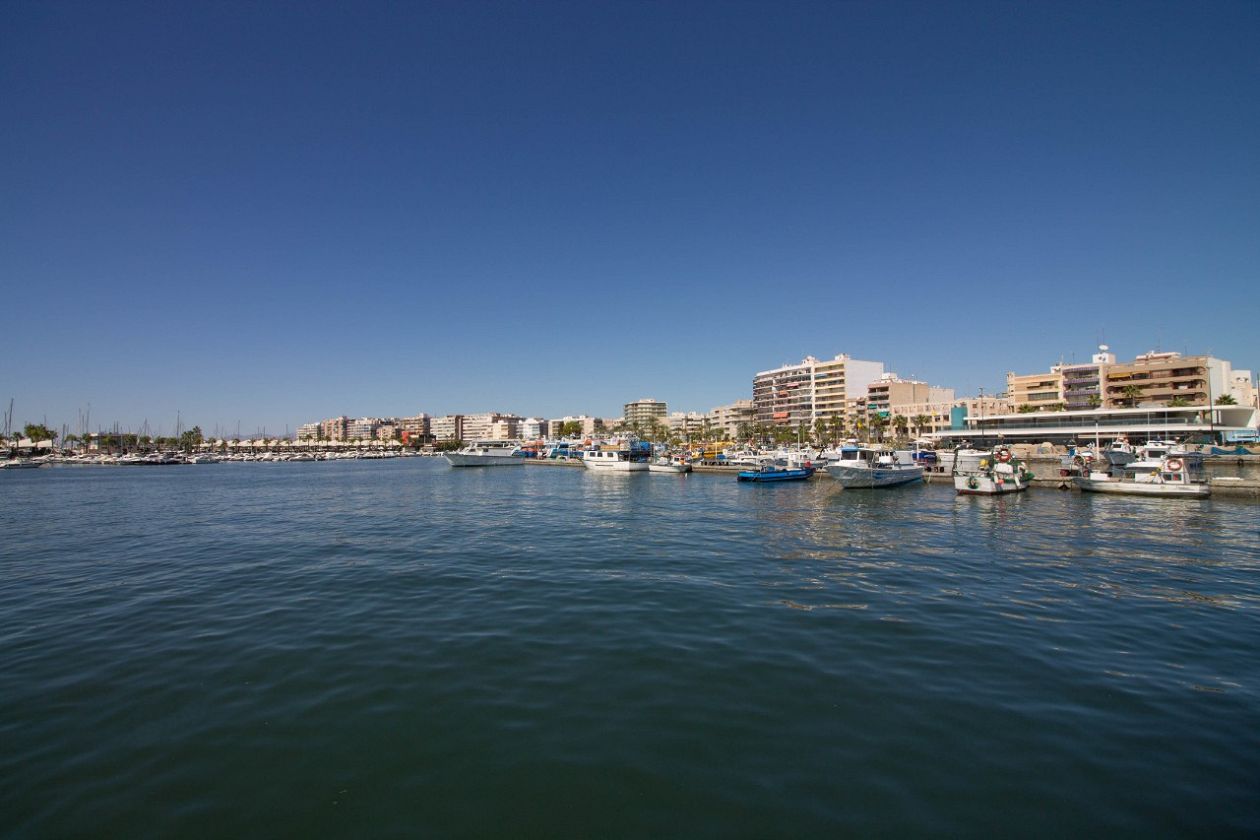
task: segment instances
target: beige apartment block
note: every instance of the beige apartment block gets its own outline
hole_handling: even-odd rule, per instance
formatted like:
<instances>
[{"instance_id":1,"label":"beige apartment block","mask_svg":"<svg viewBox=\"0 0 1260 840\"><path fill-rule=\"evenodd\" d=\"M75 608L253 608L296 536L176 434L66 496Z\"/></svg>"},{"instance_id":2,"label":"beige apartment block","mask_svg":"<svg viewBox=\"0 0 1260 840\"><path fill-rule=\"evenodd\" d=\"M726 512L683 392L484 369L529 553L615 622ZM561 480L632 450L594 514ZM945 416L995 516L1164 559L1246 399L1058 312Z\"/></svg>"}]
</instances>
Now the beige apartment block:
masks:
<instances>
[{"instance_id":1,"label":"beige apartment block","mask_svg":"<svg viewBox=\"0 0 1260 840\"><path fill-rule=\"evenodd\" d=\"M1151 352L1136 357L1133 362L1109 366L1105 376L1105 388L1108 407L1139 407L1145 405L1166 405L1175 400L1184 401L1190 405L1205 405L1224 393L1229 364L1205 355L1186 356L1173 352Z\"/></svg>"},{"instance_id":2,"label":"beige apartment block","mask_svg":"<svg viewBox=\"0 0 1260 840\"><path fill-rule=\"evenodd\" d=\"M755 423L755 411L752 400L739 400L730 404L716 407L709 412L708 416L714 429L719 429L726 438L733 438L739 435L740 427Z\"/></svg>"},{"instance_id":3,"label":"beige apartment block","mask_svg":"<svg viewBox=\"0 0 1260 840\"><path fill-rule=\"evenodd\" d=\"M1055 405L1064 401L1063 376L1058 365L1049 372L1025 375L1018 375L1013 372L1007 372L1007 399L1017 410L1019 406L1029 405L1039 408Z\"/></svg>"},{"instance_id":4,"label":"beige apartment block","mask_svg":"<svg viewBox=\"0 0 1260 840\"><path fill-rule=\"evenodd\" d=\"M433 418L430 422L430 431L436 441L444 441L463 440L463 415L454 414Z\"/></svg>"},{"instance_id":5,"label":"beige apartment block","mask_svg":"<svg viewBox=\"0 0 1260 840\"><path fill-rule=\"evenodd\" d=\"M335 418L325 419L320 424L323 439L331 441L336 440L343 440L347 438L347 434L350 418L345 416Z\"/></svg>"},{"instance_id":6,"label":"beige apartment block","mask_svg":"<svg viewBox=\"0 0 1260 840\"><path fill-rule=\"evenodd\" d=\"M664 423L667 415L667 406L665 402L649 398L646 398L624 404L623 419L627 426L645 429L651 426L653 422Z\"/></svg>"}]
</instances>

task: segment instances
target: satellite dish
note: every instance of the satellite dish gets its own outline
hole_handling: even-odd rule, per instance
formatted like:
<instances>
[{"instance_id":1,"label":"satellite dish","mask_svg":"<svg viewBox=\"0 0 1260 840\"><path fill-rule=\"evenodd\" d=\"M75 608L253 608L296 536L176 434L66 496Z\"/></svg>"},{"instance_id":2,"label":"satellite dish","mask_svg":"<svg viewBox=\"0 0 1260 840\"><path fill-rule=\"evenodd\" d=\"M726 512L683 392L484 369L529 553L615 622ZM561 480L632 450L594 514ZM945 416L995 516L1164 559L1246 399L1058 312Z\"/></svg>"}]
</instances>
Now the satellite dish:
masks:
<instances>
[{"instance_id":1,"label":"satellite dish","mask_svg":"<svg viewBox=\"0 0 1260 840\"><path fill-rule=\"evenodd\" d=\"M1099 346L1099 350L1105 352L1109 350L1109 346L1104 344L1100 344Z\"/></svg>"}]
</instances>

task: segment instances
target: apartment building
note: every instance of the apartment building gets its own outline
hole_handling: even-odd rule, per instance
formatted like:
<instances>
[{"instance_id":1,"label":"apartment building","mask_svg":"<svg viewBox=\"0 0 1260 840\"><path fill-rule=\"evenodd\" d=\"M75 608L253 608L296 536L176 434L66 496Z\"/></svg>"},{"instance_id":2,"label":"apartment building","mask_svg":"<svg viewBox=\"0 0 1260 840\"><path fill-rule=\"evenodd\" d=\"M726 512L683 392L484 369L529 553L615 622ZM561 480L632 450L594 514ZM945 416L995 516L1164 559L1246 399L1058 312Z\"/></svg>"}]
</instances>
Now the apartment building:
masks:
<instances>
[{"instance_id":1,"label":"apartment building","mask_svg":"<svg viewBox=\"0 0 1260 840\"><path fill-rule=\"evenodd\" d=\"M756 422L756 415L752 400L738 400L729 405L714 407L708 414L712 427L720 431L726 438L734 438L739 435L740 427L750 425Z\"/></svg>"},{"instance_id":2,"label":"apartment building","mask_svg":"<svg viewBox=\"0 0 1260 840\"><path fill-rule=\"evenodd\" d=\"M1255 385L1253 372L1249 370L1232 370L1229 380L1227 392L1232 396L1238 405L1260 408L1260 396Z\"/></svg>"},{"instance_id":3,"label":"apartment building","mask_svg":"<svg viewBox=\"0 0 1260 840\"><path fill-rule=\"evenodd\" d=\"M550 435L558 436L560 428L565 424L576 423L580 426L579 434L585 437L590 437L612 428L620 423L620 419L611 422L604 419L583 415L577 416L568 416L548 421Z\"/></svg>"},{"instance_id":4,"label":"apartment building","mask_svg":"<svg viewBox=\"0 0 1260 840\"><path fill-rule=\"evenodd\" d=\"M1063 376L1060 366L1056 365L1049 372L1026 375L1019 375L1009 371L1006 376L1007 384L1007 399L1016 407L1028 405L1039 409L1045 407L1056 406L1063 401Z\"/></svg>"},{"instance_id":5,"label":"apartment building","mask_svg":"<svg viewBox=\"0 0 1260 840\"><path fill-rule=\"evenodd\" d=\"M405 435L407 440L427 440L431 434L430 425L432 418L426 413L421 413L414 416L401 418L398 422L401 434Z\"/></svg>"},{"instance_id":6,"label":"apartment building","mask_svg":"<svg viewBox=\"0 0 1260 840\"><path fill-rule=\"evenodd\" d=\"M313 440L319 438L320 424L319 422L300 424L297 430L296 437L299 440Z\"/></svg>"},{"instance_id":7,"label":"apartment building","mask_svg":"<svg viewBox=\"0 0 1260 840\"><path fill-rule=\"evenodd\" d=\"M331 441L336 440L346 440L350 418L341 415L341 417L326 419L320 422L323 439Z\"/></svg>"},{"instance_id":8,"label":"apartment building","mask_svg":"<svg viewBox=\"0 0 1260 840\"><path fill-rule=\"evenodd\" d=\"M487 412L470 415L463 415L461 439L470 441L481 440L492 440L513 439L518 437L520 417L516 415L496 412Z\"/></svg>"},{"instance_id":9,"label":"apartment building","mask_svg":"<svg viewBox=\"0 0 1260 840\"><path fill-rule=\"evenodd\" d=\"M364 417L348 421L346 429L346 439L351 440L369 440L374 438L377 429L383 421L379 418Z\"/></svg>"},{"instance_id":10,"label":"apartment building","mask_svg":"<svg viewBox=\"0 0 1260 840\"><path fill-rule=\"evenodd\" d=\"M703 429L708 418L706 414L697 412L675 412L666 416L664 423L671 433L676 433L683 437L700 433Z\"/></svg>"},{"instance_id":11,"label":"apartment building","mask_svg":"<svg viewBox=\"0 0 1260 840\"><path fill-rule=\"evenodd\" d=\"M653 420L661 424L665 421L667 410L667 403L647 398L624 404L623 417L624 423L629 427L649 428Z\"/></svg>"},{"instance_id":12,"label":"apartment building","mask_svg":"<svg viewBox=\"0 0 1260 840\"><path fill-rule=\"evenodd\" d=\"M954 389L936 386L917 380L905 380L892 373L887 373L875 381L868 384L866 397L868 410L887 412L899 407L918 404L952 404L954 400Z\"/></svg>"},{"instance_id":13,"label":"apartment building","mask_svg":"<svg viewBox=\"0 0 1260 840\"><path fill-rule=\"evenodd\" d=\"M547 437L549 430L549 424L547 420L539 418L529 417L521 420L518 426L518 433L520 438L528 440L534 440Z\"/></svg>"},{"instance_id":14,"label":"apartment building","mask_svg":"<svg viewBox=\"0 0 1260 840\"><path fill-rule=\"evenodd\" d=\"M803 423L812 425L816 419L845 418L854 399L865 396L868 383L880 378L885 372L884 363L853 359L845 353L823 361L809 355L799 363L756 373L753 379L753 404L756 423L797 426Z\"/></svg>"},{"instance_id":15,"label":"apartment building","mask_svg":"<svg viewBox=\"0 0 1260 840\"><path fill-rule=\"evenodd\" d=\"M429 425L431 434L435 441L449 441L465 439L463 429L463 415L455 414L432 418Z\"/></svg>"},{"instance_id":16,"label":"apartment building","mask_svg":"<svg viewBox=\"0 0 1260 840\"><path fill-rule=\"evenodd\" d=\"M1179 353L1151 351L1136 357L1133 362L1108 366L1104 376L1105 406L1119 408L1157 405L1166 406L1174 402L1190 405L1205 405L1229 392L1229 385L1232 379L1232 367L1229 362L1204 355L1183 356Z\"/></svg>"}]
</instances>

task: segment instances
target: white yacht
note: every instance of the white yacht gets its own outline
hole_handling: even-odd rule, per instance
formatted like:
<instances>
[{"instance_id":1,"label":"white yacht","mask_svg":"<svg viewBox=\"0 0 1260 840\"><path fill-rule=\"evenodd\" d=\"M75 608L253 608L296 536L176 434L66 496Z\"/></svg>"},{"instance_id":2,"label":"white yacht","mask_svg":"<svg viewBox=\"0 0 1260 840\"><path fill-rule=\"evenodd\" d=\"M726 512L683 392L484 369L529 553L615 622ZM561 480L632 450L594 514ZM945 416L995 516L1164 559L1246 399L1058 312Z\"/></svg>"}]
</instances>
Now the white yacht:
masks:
<instances>
[{"instance_id":1,"label":"white yacht","mask_svg":"<svg viewBox=\"0 0 1260 840\"><path fill-rule=\"evenodd\" d=\"M1210 496L1210 488L1203 465L1203 457L1197 453L1165 454L1156 461L1145 459L1125 465L1123 476L1118 477L1105 472L1093 472L1075 479L1081 491L1131 495L1190 498L1204 498Z\"/></svg>"},{"instance_id":2,"label":"white yacht","mask_svg":"<svg viewBox=\"0 0 1260 840\"><path fill-rule=\"evenodd\" d=\"M845 488L867 488L890 487L921 480L924 472L923 464L916 463L910 450L899 452L871 447L846 446L839 451L839 458L828 462L825 468L829 476Z\"/></svg>"},{"instance_id":3,"label":"white yacht","mask_svg":"<svg viewBox=\"0 0 1260 840\"><path fill-rule=\"evenodd\" d=\"M999 447L991 451L965 449L956 451L953 469L954 482L957 493L963 495L993 495L1023 491L1029 486L1032 476L1014 456L1009 448Z\"/></svg>"},{"instance_id":4,"label":"white yacht","mask_svg":"<svg viewBox=\"0 0 1260 840\"><path fill-rule=\"evenodd\" d=\"M524 464L525 460L518 442L509 440L483 440L470 443L454 452L446 453L444 457L452 467L499 466L510 466Z\"/></svg>"}]
</instances>

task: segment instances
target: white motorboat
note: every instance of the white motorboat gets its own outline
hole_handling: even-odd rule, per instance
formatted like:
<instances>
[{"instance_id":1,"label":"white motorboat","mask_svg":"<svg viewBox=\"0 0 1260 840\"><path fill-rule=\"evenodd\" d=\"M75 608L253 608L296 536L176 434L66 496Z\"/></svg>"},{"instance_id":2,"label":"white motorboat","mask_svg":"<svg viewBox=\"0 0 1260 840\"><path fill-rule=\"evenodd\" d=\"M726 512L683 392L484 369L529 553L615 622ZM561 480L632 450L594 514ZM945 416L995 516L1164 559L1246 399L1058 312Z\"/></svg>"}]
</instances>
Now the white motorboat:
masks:
<instances>
[{"instance_id":1,"label":"white motorboat","mask_svg":"<svg viewBox=\"0 0 1260 840\"><path fill-rule=\"evenodd\" d=\"M678 474L687 473L692 471L692 465L682 456L674 455L676 456L663 456L649 463L649 472L663 474Z\"/></svg>"},{"instance_id":2,"label":"white motorboat","mask_svg":"<svg viewBox=\"0 0 1260 840\"><path fill-rule=\"evenodd\" d=\"M46 462L33 460L33 459L18 458L0 461L0 469L36 469L44 466Z\"/></svg>"},{"instance_id":3,"label":"white motorboat","mask_svg":"<svg viewBox=\"0 0 1260 840\"><path fill-rule=\"evenodd\" d=\"M597 445L583 450L581 454L583 465L588 469L605 472L632 472L649 471L650 463L650 445L635 442Z\"/></svg>"},{"instance_id":4,"label":"white motorboat","mask_svg":"<svg viewBox=\"0 0 1260 840\"><path fill-rule=\"evenodd\" d=\"M1126 465L1123 476L1114 476L1109 473L1095 471L1075 479L1081 491L1130 495L1187 498L1206 498L1211 494L1203 464L1203 456L1197 453L1177 454L1165 454L1156 462L1146 458Z\"/></svg>"},{"instance_id":5,"label":"white motorboat","mask_svg":"<svg viewBox=\"0 0 1260 840\"><path fill-rule=\"evenodd\" d=\"M444 454L445 458L452 467L503 466L523 465L525 460L518 442L509 440L483 440L470 443L454 452Z\"/></svg>"},{"instance_id":6,"label":"white motorboat","mask_svg":"<svg viewBox=\"0 0 1260 840\"><path fill-rule=\"evenodd\" d=\"M957 450L953 467L954 482L957 493L964 495L995 495L1025 490L1030 484L1032 476L1014 456L1009 448L999 447L991 451L973 450Z\"/></svg>"},{"instance_id":7,"label":"white motorboat","mask_svg":"<svg viewBox=\"0 0 1260 840\"><path fill-rule=\"evenodd\" d=\"M1101 453L1114 468L1123 468L1138 458L1134 447L1123 437L1112 441Z\"/></svg>"},{"instance_id":8,"label":"white motorboat","mask_svg":"<svg viewBox=\"0 0 1260 840\"><path fill-rule=\"evenodd\" d=\"M892 450L869 447L848 446L839 450L839 458L828 462L824 470L844 488L874 488L898 486L923 479L924 466L916 462L911 451L896 452Z\"/></svg>"}]
</instances>

